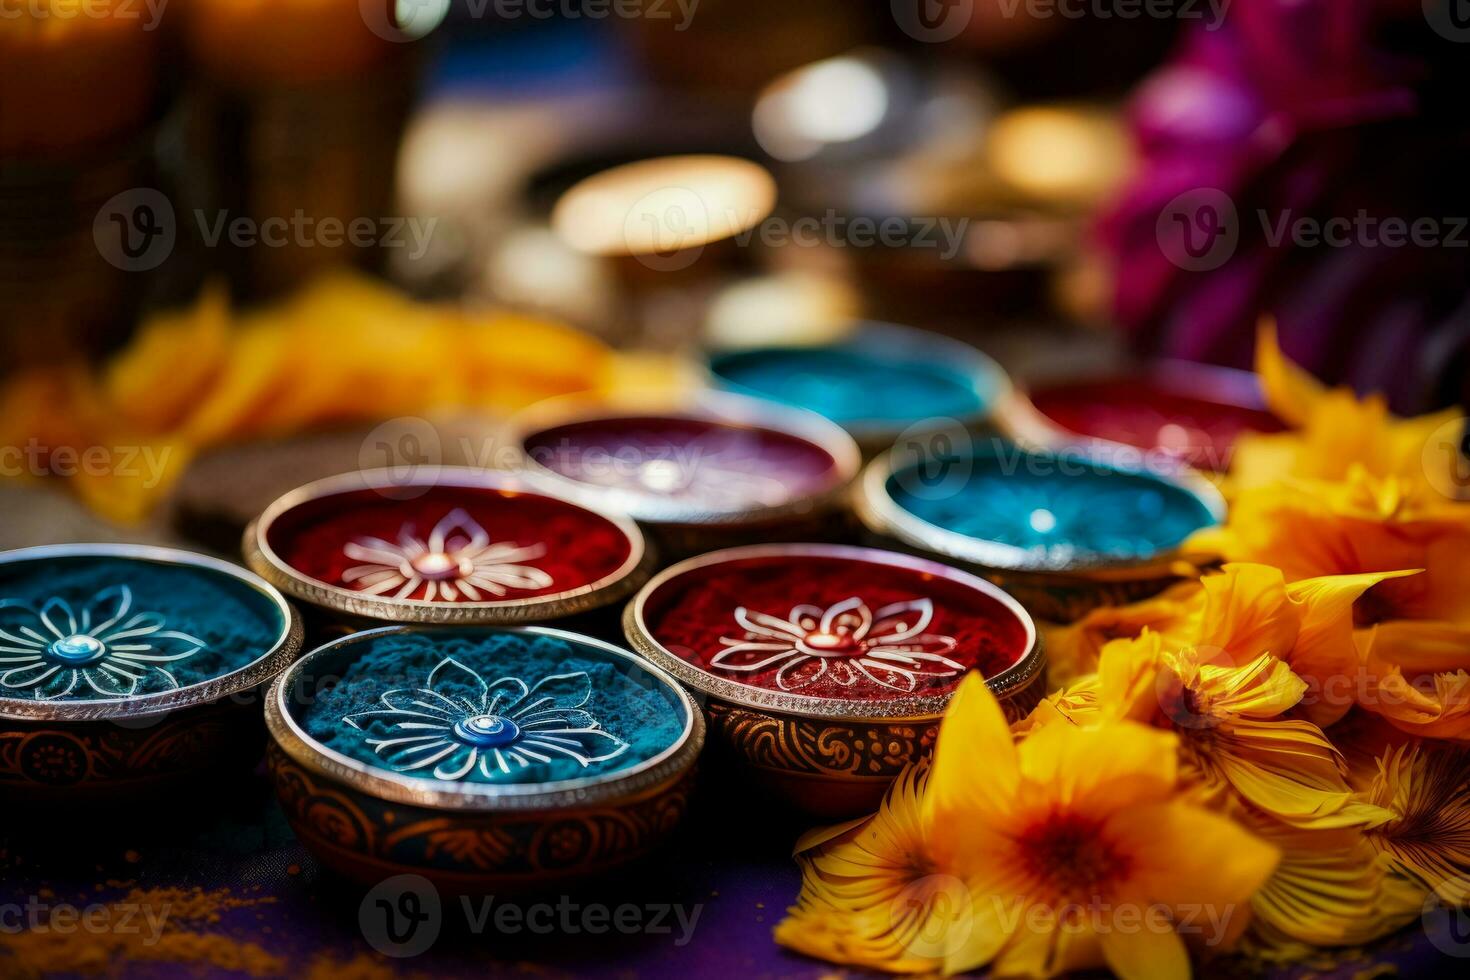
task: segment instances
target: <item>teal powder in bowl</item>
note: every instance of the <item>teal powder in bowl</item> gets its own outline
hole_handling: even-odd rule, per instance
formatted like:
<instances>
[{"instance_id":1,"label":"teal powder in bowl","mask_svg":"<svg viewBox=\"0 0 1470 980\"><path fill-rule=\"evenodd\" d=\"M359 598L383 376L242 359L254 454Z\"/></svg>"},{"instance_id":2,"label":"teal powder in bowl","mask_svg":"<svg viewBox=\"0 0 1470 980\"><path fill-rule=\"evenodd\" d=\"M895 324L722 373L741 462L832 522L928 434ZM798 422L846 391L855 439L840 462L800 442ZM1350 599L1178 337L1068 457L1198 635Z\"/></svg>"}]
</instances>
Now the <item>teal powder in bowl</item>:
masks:
<instances>
[{"instance_id":1,"label":"teal powder in bowl","mask_svg":"<svg viewBox=\"0 0 1470 980\"><path fill-rule=\"evenodd\" d=\"M347 642L356 655L338 673L340 677L295 712L307 734L322 745L359 762L407 776L446 783L551 783L618 772L656 757L675 744L691 721L685 704L673 690L633 661L588 644L543 634L461 629L386 633Z\"/></svg>"},{"instance_id":2,"label":"teal powder in bowl","mask_svg":"<svg viewBox=\"0 0 1470 980\"><path fill-rule=\"evenodd\" d=\"M709 365L718 382L729 389L812 410L848 428L902 428L920 421L937 418L970 419L984 414L998 395L999 370L977 352L950 341L910 331L858 335L841 343L817 347L768 347L714 356Z\"/></svg>"},{"instance_id":3,"label":"teal powder in bowl","mask_svg":"<svg viewBox=\"0 0 1470 980\"><path fill-rule=\"evenodd\" d=\"M211 680L241 669L269 653L281 643L288 629L283 613L267 595L231 575L205 567L121 557L76 555L39 557L0 563L0 697L53 702L116 700L159 693Z\"/></svg>"},{"instance_id":4,"label":"teal powder in bowl","mask_svg":"<svg viewBox=\"0 0 1470 980\"><path fill-rule=\"evenodd\" d=\"M1148 473L1113 468L1098 462L1002 447L994 451L947 458L896 470L886 481L885 490L898 507L932 526L975 541L974 561L1006 567L1018 563L994 559L1008 549L1020 549L1028 563L1057 568L1073 564L1145 559L1177 548L1192 532L1216 523L1215 515L1201 497L1180 485Z\"/></svg>"}]
</instances>

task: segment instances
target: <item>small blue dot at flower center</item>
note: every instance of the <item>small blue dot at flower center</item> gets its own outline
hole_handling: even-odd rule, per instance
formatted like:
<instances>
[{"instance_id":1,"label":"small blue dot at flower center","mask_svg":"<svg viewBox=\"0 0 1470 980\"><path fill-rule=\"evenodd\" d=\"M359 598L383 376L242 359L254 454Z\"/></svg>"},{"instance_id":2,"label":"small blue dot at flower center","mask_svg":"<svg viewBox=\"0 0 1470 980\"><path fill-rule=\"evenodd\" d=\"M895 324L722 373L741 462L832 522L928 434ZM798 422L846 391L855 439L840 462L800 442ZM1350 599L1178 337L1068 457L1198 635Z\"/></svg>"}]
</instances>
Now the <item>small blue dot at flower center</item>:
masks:
<instances>
[{"instance_id":1,"label":"small blue dot at flower center","mask_svg":"<svg viewBox=\"0 0 1470 980\"><path fill-rule=\"evenodd\" d=\"M106 653L106 648L102 641L90 635L80 634L63 637L53 641L47 649L51 658L69 666L83 666L95 663L103 659Z\"/></svg>"},{"instance_id":2,"label":"small blue dot at flower center","mask_svg":"<svg viewBox=\"0 0 1470 980\"><path fill-rule=\"evenodd\" d=\"M521 731L518 725L510 719L488 714L469 717L455 723L453 730L455 737L462 742L482 748L492 748L508 745L520 737Z\"/></svg>"}]
</instances>

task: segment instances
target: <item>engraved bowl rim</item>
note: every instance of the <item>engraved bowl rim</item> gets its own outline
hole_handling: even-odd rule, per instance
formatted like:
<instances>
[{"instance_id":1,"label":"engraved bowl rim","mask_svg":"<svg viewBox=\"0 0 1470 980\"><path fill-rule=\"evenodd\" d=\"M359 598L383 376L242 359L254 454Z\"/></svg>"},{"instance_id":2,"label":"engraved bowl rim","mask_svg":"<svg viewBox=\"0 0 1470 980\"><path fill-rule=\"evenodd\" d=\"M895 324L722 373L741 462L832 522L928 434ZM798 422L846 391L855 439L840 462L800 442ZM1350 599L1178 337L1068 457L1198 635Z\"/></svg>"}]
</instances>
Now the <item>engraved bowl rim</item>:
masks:
<instances>
[{"instance_id":1,"label":"engraved bowl rim","mask_svg":"<svg viewBox=\"0 0 1470 980\"><path fill-rule=\"evenodd\" d=\"M634 591L652 572L654 557L636 523L624 515L576 501L532 485L518 474L459 466L429 466L433 478L400 480L390 468L351 471L304 484L277 498L245 528L243 543L246 563L255 572L293 598L321 608L388 623L506 625L559 618L613 603ZM445 602L372 596L315 579L295 569L271 548L268 538L275 521L292 509L317 500L352 492L422 487L426 491L441 486L543 497L583 511L612 524L627 540L630 554L618 568L597 580L562 592L512 599Z\"/></svg>"},{"instance_id":2,"label":"engraved bowl rim","mask_svg":"<svg viewBox=\"0 0 1470 980\"><path fill-rule=\"evenodd\" d=\"M354 633L320 645L277 676L266 699L265 720L270 738L285 755L309 771L374 798L395 803L458 812L510 812L552 810L617 802L620 798L665 785L687 772L695 763L705 741L705 722L698 703L667 672L626 650L596 638L547 626L486 625L468 628L432 624L394 624ZM686 712L686 725L672 744L657 755L630 768L578 779L526 784L441 783L405 775L355 760L318 742L298 723L287 700L299 677L314 660L327 658L349 646L393 634L433 633L438 630L466 636L476 632L547 636L594 648L628 662L665 686Z\"/></svg>"},{"instance_id":3,"label":"engraved bowl rim","mask_svg":"<svg viewBox=\"0 0 1470 980\"><path fill-rule=\"evenodd\" d=\"M37 546L0 552L0 565L64 558L108 558L134 560L203 570L228 577L264 596L281 617L281 629L274 643L261 655L232 671L176 689L133 697L63 701L34 701L0 696L0 719L11 721L71 722L112 721L147 718L228 698L269 682L294 660L304 642L304 629L299 615L278 589L258 575L232 562L186 550L153 545L106 543L75 543Z\"/></svg>"},{"instance_id":4,"label":"engraved bowl rim","mask_svg":"<svg viewBox=\"0 0 1470 980\"><path fill-rule=\"evenodd\" d=\"M1027 647L1018 660L986 681L997 697L1004 699L1040 680L1045 664L1042 638L1033 618L1016 599L996 585L970 573L927 558L873 548L825 543L787 543L740 546L706 553L672 565L651 578L624 609L623 629L633 649L700 693L749 709L810 719L824 719L860 723L931 720L942 716L954 692L889 698L882 701L826 698L769 690L723 678L693 664L663 646L649 630L645 613L648 599L663 585L690 571L743 559L790 556L849 559L939 576L995 599L1021 622L1027 634Z\"/></svg>"}]
</instances>

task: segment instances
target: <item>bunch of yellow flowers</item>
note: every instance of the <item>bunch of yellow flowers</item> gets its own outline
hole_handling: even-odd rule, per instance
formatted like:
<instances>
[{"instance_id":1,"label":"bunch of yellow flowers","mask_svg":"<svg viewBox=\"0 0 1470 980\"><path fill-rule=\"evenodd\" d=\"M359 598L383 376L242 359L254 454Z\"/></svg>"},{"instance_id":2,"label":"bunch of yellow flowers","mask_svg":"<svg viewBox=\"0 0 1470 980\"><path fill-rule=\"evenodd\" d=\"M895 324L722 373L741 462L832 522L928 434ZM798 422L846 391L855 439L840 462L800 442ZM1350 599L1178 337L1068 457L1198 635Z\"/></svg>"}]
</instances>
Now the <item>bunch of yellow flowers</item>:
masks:
<instances>
[{"instance_id":1,"label":"bunch of yellow flowers","mask_svg":"<svg viewBox=\"0 0 1470 980\"><path fill-rule=\"evenodd\" d=\"M1404 421L1389 414L1380 400L1324 388L1282 357L1269 328L1259 344L1258 367L1271 405L1290 431L1243 438L1226 487L1232 505L1227 522L1189 542L1222 558L1219 569L1139 604L1095 610L1074 624L1045 628L1055 692L1012 729L979 676L968 677L949 706L932 764L911 768L873 817L808 835L797 846L803 892L775 936L786 946L830 960L900 972L960 972L988 965L997 976L1041 977L1102 966L1125 978L1188 977L1192 961L1238 949L1268 959L1300 959L1318 948L1367 944L1419 917L1428 901L1470 904L1470 748L1470 595L1458 570L1470 560L1470 504L1461 498L1463 416L1455 412Z\"/></svg>"}]
</instances>

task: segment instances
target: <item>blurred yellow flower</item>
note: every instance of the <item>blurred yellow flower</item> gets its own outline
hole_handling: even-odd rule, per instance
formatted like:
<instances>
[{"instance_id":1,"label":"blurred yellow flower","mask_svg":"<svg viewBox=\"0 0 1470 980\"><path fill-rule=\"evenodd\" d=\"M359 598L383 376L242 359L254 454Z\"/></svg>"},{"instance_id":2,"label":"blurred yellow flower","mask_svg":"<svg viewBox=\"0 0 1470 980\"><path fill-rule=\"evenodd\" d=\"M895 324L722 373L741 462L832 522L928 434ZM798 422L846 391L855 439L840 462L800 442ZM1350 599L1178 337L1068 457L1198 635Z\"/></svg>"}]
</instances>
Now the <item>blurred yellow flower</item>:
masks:
<instances>
[{"instance_id":1,"label":"blurred yellow flower","mask_svg":"<svg viewBox=\"0 0 1470 980\"><path fill-rule=\"evenodd\" d=\"M1230 469L1229 487L1236 493L1290 479L1342 481L1356 465L1375 478L1400 480L1413 493L1439 497L1462 485L1461 464L1453 452L1436 452L1435 443L1440 434L1464 425L1464 413L1452 410L1404 420L1390 413L1382 396L1359 398L1348 388L1328 389L1286 358L1279 348L1274 324L1268 321L1257 332L1256 368L1270 409L1293 429L1281 434L1246 433L1235 444Z\"/></svg>"},{"instance_id":2,"label":"blurred yellow flower","mask_svg":"<svg viewBox=\"0 0 1470 980\"><path fill-rule=\"evenodd\" d=\"M83 453L88 447L131 447L163 461L160 467L135 467L142 480L117 471L79 474L70 481L77 492L104 515L121 522L140 521L165 494L197 451L226 442L284 435L314 427L451 411L506 413L552 395L608 389L634 376L639 384L665 378L673 388L679 381L676 371L656 372L645 360L630 376L619 357L593 338L558 323L504 311L475 311L417 302L381 283L345 273L330 274L283 302L250 313L233 313L223 293L207 289L192 308L150 318L129 345L99 372L80 366L41 369L12 378L0 390L0 446L37 445L47 452Z\"/></svg>"},{"instance_id":3,"label":"blurred yellow flower","mask_svg":"<svg viewBox=\"0 0 1470 980\"><path fill-rule=\"evenodd\" d=\"M1248 923L1247 902L1274 869L1278 853L1226 818L1209 812L1179 795L1176 738L1126 721L1086 729L1050 724L1015 743L1001 708L978 675L970 675L957 691L941 728L932 769L925 780L900 781L877 817L803 841L803 897L777 931L778 941L837 961L893 971L963 972L990 965L996 975L1041 977L1106 966L1123 978L1188 977L1190 970L1186 939L1224 949L1237 939Z\"/></svg>"},{"instance_id":4,"label":"blurred yellow flower","mask_svg":"<svg viewBox=\"0 0 1470 980\"><path fill-rule=\"evenodd\" d=\"M1171 634L1186 627L1191 610L1186 600L1200 591L1197 582L1185 582L1159 596L1128 605L1097 607L1070 624L1039 623L1047 655L1047 681L1052 689L1068 687L1077 680L1096 671L1102 647L1114 639L1138 637L1145 629Z\"/></svg>"}]
</instances>

